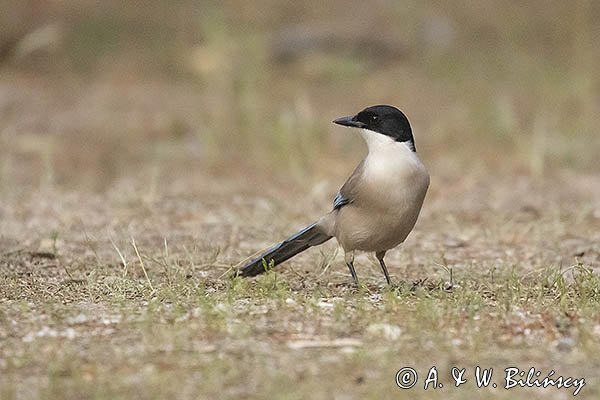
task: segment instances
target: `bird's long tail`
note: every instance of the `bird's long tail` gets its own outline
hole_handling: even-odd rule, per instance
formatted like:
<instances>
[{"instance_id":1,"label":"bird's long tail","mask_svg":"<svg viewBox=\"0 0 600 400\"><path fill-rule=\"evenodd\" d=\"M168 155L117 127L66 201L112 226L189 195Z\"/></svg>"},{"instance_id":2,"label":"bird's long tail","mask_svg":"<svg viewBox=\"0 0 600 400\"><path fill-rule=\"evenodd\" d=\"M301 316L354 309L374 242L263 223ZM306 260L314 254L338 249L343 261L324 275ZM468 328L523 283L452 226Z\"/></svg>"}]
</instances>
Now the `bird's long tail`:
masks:
<instances>
[{"instance_id":1,"label":"bird's long tail","mask_svg":"<svg viewBox=\"0 0 600 400\"><path fill-rule=\"evenodd\" d=\"M282 242L272 247L256 258L247 264L239 270L239 275L245 277L254 276L265 272L265 264L268 266L272 265L275 266L285 261L299 253L313 246L320 245L333 237L325 233L315 222Z\"/></svg>"}]
</instances>

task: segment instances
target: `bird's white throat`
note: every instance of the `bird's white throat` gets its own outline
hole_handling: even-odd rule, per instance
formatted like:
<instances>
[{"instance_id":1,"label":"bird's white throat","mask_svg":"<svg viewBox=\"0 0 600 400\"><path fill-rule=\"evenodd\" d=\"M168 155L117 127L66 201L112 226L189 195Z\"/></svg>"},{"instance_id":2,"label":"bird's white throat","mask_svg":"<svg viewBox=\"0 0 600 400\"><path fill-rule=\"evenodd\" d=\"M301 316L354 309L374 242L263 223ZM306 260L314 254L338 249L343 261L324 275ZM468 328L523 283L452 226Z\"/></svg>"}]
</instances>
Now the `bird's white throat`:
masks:
<instances>
[{"instance_id":1,"label":"bird's white throat","mask_svg":"<svg viewBox=\"0 0 600 400\"><path fill-rule=\"evenodd\" d=\"M368 154L365 160L364 168L368 177L379 179L386 179L387 176L393 176L403 172L408 172L423 168L422 164L413 149L413 145L410 141L404 142L398 142L388 136L366 129L362 129L361 133L368 146Z\"/></svg>"}]
</instances>

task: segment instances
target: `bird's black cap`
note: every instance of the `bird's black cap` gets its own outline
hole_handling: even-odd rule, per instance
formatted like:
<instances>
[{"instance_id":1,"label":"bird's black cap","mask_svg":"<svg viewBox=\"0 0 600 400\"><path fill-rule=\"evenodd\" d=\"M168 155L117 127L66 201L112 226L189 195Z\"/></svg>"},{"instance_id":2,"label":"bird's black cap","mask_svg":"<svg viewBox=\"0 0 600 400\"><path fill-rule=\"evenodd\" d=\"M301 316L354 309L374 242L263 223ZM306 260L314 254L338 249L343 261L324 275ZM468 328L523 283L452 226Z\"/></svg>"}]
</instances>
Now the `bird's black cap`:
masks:
<instances>
[{"instance_id":1,"label":"bird's black cap","mask_svg":"<svg viewBox=\"0 0 600 400\"><path fill-rule=\"evenodd\" d=\"M335 120L333 122L340 125L351 127L367 129L390 137L399 142L410 142L414 150L414 140L410 123L404 113L395 107L387 105L376 105L364 109L357 114L353 116L342 117Z\"/></svg>"}]
</instances>

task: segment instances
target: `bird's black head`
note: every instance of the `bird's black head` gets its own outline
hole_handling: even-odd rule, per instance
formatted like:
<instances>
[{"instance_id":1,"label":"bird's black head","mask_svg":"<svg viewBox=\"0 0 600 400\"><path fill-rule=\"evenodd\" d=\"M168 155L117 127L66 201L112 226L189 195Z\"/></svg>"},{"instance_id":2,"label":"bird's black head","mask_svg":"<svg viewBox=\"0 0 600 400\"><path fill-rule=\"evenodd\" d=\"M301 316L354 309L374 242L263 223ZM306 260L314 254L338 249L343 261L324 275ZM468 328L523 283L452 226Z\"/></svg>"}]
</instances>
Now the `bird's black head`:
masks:
<instances>
[{"instance_id":1,"label":"bird's black head","mask_svg":"<svg viewBox=\"0 0 600 400\"><path fill-rule=\"evenodd\" d=\"M407 118L403 112L393 106L385 105L377 105L366 108L353 116L342 117L335 120L333 122L340 125L366 129L388 136L398 142L410 142L413 149L415 149L411 126Z\"/></svg>"}]
</instances>

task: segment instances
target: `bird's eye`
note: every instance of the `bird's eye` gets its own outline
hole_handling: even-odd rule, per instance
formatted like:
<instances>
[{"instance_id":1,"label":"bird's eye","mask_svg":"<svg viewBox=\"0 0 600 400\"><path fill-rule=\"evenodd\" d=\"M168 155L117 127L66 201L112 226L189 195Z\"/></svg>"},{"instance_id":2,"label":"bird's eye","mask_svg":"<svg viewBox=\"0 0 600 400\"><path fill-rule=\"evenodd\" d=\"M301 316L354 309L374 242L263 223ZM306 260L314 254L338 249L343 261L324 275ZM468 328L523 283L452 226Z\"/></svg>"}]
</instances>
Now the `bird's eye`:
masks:
<instances>
[{"instance_id":1,"label":"bird's eye","mask_svg":"<svg viewBox=\"0 0 600 400\"><path fill-rule=\"evenodd\" d=\"M372 115L371 118L372 121L376 121L378 120L378 116L376 115Z\"/></svg>"}]
</instances>

